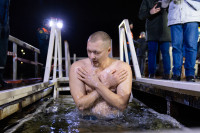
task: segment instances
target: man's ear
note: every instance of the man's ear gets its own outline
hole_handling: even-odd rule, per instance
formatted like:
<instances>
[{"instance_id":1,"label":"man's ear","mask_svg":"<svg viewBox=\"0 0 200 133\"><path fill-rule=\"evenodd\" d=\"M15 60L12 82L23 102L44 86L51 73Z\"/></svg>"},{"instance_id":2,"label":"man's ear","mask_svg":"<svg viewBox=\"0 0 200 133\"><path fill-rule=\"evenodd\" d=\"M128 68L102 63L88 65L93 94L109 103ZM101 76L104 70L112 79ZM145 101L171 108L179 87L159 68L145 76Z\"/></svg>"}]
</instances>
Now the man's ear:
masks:
<instances>
[{"instance_id":1,"label":"man's ear","mask_svg":"<svg viewBox=\"0 0 200 133\"><path fill-rule=\"evenodd\" d=\"M108 51L109 55L111 52L111 47L109 46Z\"/></svg>"}]
</instances>

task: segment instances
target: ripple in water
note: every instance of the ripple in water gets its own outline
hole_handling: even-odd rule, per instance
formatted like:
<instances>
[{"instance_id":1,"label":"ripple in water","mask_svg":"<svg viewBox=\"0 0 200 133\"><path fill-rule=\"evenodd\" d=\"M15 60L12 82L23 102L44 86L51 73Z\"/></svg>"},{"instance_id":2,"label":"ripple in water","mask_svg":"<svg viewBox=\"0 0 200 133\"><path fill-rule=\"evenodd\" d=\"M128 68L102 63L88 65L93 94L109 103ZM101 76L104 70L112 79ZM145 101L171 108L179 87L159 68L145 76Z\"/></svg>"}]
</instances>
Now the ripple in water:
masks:
<instances>
[{"instance_id":1,"label":"ripple in water","mask_svg":"<svg viewBox=\"0 0 200 133\"><path fill-rule=\"evenodd\" d=\"M113 132L134 131L158 130L169 129L179 129L183 127L174 119L168 115L160 114L142 104L142 103L136 100L129 104L128 108L123 112L121 116L115 117L104 118L99 116L85 115L78 111L71 97L70 98L60 99L57 100L48 105L45 109L44 107L41 112L34 116L31 120L26 122L19 128L14 132L21 133L36 133L40 132L45 133L56 132L60 133L81 132Z\"/></svg>"}]
</instances>

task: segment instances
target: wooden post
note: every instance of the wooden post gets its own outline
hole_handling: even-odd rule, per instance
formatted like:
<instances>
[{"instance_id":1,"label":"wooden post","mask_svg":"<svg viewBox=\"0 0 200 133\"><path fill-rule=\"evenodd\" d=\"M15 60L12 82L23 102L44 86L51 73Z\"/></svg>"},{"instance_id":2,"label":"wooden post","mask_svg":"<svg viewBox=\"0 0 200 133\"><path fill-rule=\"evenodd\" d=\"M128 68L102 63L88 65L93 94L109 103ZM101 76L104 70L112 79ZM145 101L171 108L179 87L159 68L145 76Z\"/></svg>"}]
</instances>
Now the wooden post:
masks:
<instances>
[{"instance_id":1,"label":"wooden post","mask_svg":"<svg viewBox=\"0 0 200 133\"><path fill-rule=\"evenodd\" d=\"M76 54L74 54L73 57L73 62L77 61L76 60Z\"/></svg>"},{"instance_id":2,"label":"wooden post","mask_svg":"<svg viewBox=\"0 0 200 133\"><path fill-rule=\"evenodd\" d=\"M56 39L58 43L58 62L59 74L59 78L63 77L62 70L62 51L61 38L61 31L58 27L56 31L57 34L55 35L57 35L56 38Z\"/></svg>"},{"instance_id":3,"label":"wooden post","mask_svg":"<svg viewBox=\"0 0 200 133\"><path fill-rule=\"evenodd\" d=\"M70 59L69 46L67 41L64 42L65 46L65 67L66 77L69 77L69 71L71 63L70 64Z\"/></svg>"},{"instance_id":4,"label":"wooden post","mask_svg":"<svg viewBox=\"0 0 200 133\"><path fill-rule=\"evenodd\" d=\"M36 62L35 67L35 78L39 77L38 76L38 54L39 53L35 52L35 64Z\"/></svg>"},{"instance_id":5,"label":"wooden post","mask_svg":"<svg viewBox=\"0 0 200 133\"><path fill-rule=\"evenodd\" d=\"M15 43L13 43L13 80L16 80L17 78L17 44Z\"/></svg>"},{"instance_id":6,"label":"wooden post","mask_svg":"<svg viewBox=\"0 0 200 133\"><path fill-rule=\"evenodd\" d=\"M113 53L112 50L113 52L112 47L112 38L111 40L111 51L109 55L110 58L113 58Z\"/></svg>"},{"instance_id":7,"label":"wooden post","mask_svg":"<svg viewBox=\"0 0 200 133\"><path fill-rule=\"evenodd\" d=\"M47 57L45 69L44 79L43 82L48 82L49 80L51 68L52 59L53 49L55 36L55 32L56 28L54 24L51 29L50 38L49 44Z\"/></svg>"},{"instance_id":8,"label":"wooden post","mask_svg":"<svg viewBox=\"0 0 200 133\"><path fill-rule=\"evenodd\" d=\"M55 81L56 80L57 70L57 62L58 52L57 54L58 50L57 51L58 47L58 43L56 41L54 49L54 63L53 76L53 80Z\"/></svg>"}]
</instances>

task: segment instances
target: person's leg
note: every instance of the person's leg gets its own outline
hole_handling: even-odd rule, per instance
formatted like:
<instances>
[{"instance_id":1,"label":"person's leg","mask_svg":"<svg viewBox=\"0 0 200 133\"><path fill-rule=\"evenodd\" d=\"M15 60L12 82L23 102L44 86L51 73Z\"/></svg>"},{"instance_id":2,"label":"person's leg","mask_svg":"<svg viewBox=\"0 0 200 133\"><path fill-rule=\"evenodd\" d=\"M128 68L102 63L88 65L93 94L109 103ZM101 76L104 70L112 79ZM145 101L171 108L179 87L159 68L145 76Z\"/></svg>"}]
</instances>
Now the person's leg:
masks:
<instances>
[{"instance_id":1,"label":"person's leg","mask_svg":"<svg viewBox=\"0 0 200 133\"><path fill-rule=\"evenodd\" d=\"M184 24L183 28L183 32L185 47L185 68L186 80L188 76L194 77L192 78L194 79L195 70L194 68L196 60L197 50L198 31L198 23L196 22L192 23L188 23Z\"/></svg>"},{"instance_id":2,"label":"person's leg","mask_svg":"<svg viewBox=\"0 0 200 133\"><path fill-rule=\"evenodd\" d=\"M170 61L169 49L170 43L168 42L163 42L161 43L160 44L160 48L162 55L163 64L164 70L164 74L165 74L169 75L170 73L171 66Z\"/></svg>"},{"instance_id":3,"label":"person's leg","mask_svg":"<svg viewBox=\"0 0 200 133\"><path fill-rule=\"evenodd\" d=\"M141 56L137 56L138 63L140 71L141 73Z\"/></svg>"},{"instance_id":4,"label":"person's leg","mask_svg":"<svg viewBox=\"0 0 200 133\"><path fill-rule=\"evenodd\" d=\"M7 55L8 43L8 39L6 38L0 38L0 87L4 87L6 84L3 80L3 75L6 63Z\"/></svg>"},{"instance_id":5,"label":"person's leg","mask_svg":"<svg viewBox=\"0 0 200 133\"><path fill-rule=\"evenodd\" d=\"M169 79L170 72L171 66L170 57L169 53L169 49L170 43L168 42L160 42L159 45L160 43L160 48L162 55L162 59L164 71L163 79Z\"/></svg>"},{"instance_id":6,"label":"person's leg","mask_svg":"<svg viewBox=\"0 0 200 133\"><path fill-rule=\"evenodd\" d=\"M141 57L141 68L140 66L141 70L141 75L144 76L144 67L145 61L145 57Z\"/></svg>"},{"instance_id":7,"label":"person's leg","mask_svg":"<svg viewBox=\"0 0 200 133\"><path fill-rule=\"evenodd\" d=\"M148 44L148 67L149 75L152 76L150 75L155 75L156 69L156 55L158 48L158 42L153 41L149 41Z\"/></svg>"},{"instance_id":8,"label":"person's leg","mask_svg":"<svg viewBox=\"0 0 200 133\"><path fill-rule=\"evenodd\" d=\"M183 29L182 25L172 25L171 27L170 25L171 32L172 46L173 50L172 48L173 62L173 75L172 79L177 80L175 79L180 80L181 71L182 61L182 53L183 37ZM178 78L175 78L176 77Z\"/></svg>"}]
</instances>

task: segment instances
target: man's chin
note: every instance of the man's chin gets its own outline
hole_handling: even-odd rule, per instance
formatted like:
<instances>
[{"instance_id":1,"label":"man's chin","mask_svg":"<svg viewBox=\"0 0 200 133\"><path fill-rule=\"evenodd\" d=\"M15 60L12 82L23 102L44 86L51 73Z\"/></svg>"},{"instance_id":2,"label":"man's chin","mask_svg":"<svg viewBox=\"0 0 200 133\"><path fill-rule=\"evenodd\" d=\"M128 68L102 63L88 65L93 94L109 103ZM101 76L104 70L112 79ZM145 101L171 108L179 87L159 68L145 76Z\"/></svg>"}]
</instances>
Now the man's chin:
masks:
<instances>
[{"instance_id":1,"label":"man's chin","mask_svg":"<svg viewBox=\"0 0 200 133\"><path fill-rule=\"evenodd\" d=\"M91 62L93 66L98 67L99 65L99 63L95 61L93 61Z\"/></svg>"}]
</instances>

